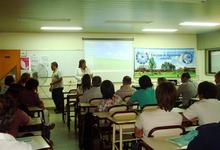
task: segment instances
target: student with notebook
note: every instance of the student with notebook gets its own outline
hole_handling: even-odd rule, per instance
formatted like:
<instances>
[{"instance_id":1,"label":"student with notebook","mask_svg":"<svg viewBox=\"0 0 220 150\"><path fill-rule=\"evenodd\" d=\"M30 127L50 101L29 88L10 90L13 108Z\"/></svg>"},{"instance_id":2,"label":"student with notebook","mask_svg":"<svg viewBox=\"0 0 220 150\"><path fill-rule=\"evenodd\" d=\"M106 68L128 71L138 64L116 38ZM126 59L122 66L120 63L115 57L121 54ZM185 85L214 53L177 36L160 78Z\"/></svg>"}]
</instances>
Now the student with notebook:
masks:
<instances>
[{"instance_id":1,"label":"student with notebook","mask_svg":"<svg viewBox=\"0 0 220 150\"><path fill-rule=\"evenodd\" d=\"M158 104L158 108L154 110L142 112L138 118L137 119L135 125L135 133L136 137L142 137L143 135L147 137L150 130L156 127L165 126L177 125L181 125L182 123L182 117L179 113L173 112L171 111L174 106L175 100L176 102L177 94L176 89L173 83L169 82L164 82L160 84L159 84L156 90L156 96Z\"/></svg>"},{"instance_id":2,"label":"student with notebook","mask_svg":"<svg viewBox=\"0 0 220 150\"><path fill-rule=\"evenodd\" d=\"M193 104L187 109L183 112L184 119L191 120L193 120L197 118L198 120L199 125L218 122L220 121L220 101L216 99L217 94L217 90L215 85L214 84L210 82L204 81L205 82L201 82L198 87L198 94L200 101Z\"/></svg>"}]
</instances>

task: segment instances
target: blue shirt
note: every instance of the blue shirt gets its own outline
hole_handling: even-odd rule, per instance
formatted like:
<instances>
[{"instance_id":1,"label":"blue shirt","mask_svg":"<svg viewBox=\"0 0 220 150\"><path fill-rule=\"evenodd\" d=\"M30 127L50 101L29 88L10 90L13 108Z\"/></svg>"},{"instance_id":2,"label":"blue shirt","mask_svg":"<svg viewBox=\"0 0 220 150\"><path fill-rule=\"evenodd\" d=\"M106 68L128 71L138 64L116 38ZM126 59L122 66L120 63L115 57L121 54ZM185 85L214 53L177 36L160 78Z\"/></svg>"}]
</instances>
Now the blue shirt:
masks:
<instances>
[{"instance_id":1,"label":"blue shirt","mask_svg":"<svg viewBox=\"0 0 220 150\"><path fill-rule=\"evenodd\" d=\"M130 100L132 101L130 102L138 102L141 107L142 107L147 104L157 104L156 96L155 95L155 91L153 87L148 87L150 88L142 89L141 89L137 91L132 95Z\"/></svg>"}]
</instances>

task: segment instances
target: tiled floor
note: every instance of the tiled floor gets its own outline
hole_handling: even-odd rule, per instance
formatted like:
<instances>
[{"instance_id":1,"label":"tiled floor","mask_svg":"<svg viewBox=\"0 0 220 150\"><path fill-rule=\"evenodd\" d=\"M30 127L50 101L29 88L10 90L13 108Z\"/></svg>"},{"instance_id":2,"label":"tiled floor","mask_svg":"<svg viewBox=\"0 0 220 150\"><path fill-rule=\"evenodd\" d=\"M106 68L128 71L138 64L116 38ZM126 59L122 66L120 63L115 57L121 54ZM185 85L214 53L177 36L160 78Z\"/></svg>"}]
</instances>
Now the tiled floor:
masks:
<instances>
[{"instance_id":1,"label":"tiled floor","mask_svg":"<svg viewBox=\"0 0 220 150\"><path fill-rule=\"evenodd\" d=\"M51 137L52 142L53 140L54 146L54 150L79 150L78 143L77 134L74 133L73 121L72 123L71 121L71 130L69 133L67 126L62 122L62 118L61 114L56 114L52 111L54 110L50 110L50 122L54 122L56 125L54 129L52 130Z\"/></svg>"}]
</instances>

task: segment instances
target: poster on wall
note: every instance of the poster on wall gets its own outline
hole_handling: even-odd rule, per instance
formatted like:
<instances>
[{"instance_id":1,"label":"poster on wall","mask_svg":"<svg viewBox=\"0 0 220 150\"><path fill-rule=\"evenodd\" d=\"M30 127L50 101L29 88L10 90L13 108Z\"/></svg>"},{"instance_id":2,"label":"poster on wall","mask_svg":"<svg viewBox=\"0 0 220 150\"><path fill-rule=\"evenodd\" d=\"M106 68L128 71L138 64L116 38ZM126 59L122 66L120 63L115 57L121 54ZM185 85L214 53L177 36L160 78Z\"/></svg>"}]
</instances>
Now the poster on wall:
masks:
<instances>
[{"instance_id":1,"label":"poster on wall","mask_svg":"<svg viewBox=\"0 0 220 150\"><path fill-rule=\"evenodd\" d=\"M135 48L135 58L134 78L138 78L141 76L145 74L151 77L155 77L155 78L159 77L174 78L180 77L183 72L189 72L193 78L196 74L195 58L194 49L195 48Z\"/></svg>"},{"instance_id":2,"label":"poster on wall","mask_svg":"<svg viewBox=\"0 0 220 150\"><path fill-rule=\"evenodd\" d=\"M30 64L30 58L28 57L22 57L20 58L21 62L21 70L28 71L31 69Z\"/></svg>"}]
</instances>

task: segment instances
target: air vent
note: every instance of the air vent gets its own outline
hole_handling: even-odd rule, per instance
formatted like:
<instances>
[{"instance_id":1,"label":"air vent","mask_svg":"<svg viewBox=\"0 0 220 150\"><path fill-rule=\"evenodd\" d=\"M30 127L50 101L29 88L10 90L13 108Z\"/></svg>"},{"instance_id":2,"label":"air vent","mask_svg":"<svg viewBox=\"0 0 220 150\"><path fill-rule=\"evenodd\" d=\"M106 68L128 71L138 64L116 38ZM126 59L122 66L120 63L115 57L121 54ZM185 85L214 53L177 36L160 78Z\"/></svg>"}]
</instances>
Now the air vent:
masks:
<instances>
[{"instance_id":1,"label":"air vent","mask_svg":"<svg viewBox=\"0 0 220 150\"><path fill-rule=\"evenodd\" d=\"M154 21L142 21L128 20L108 20L104 22L108 23L121 24L149 24L153 22Z\"/></svg>"},{"instance_id":2,"label":"air vent","mask_svg":"<svg viewBox=\"0 0 220 150\"><path fill-rule=\"evenodd\" d=\"M48 22L69 22L72 20L69 18L51 18L37 17L22 17L17 19L19 20L17 21L33 21Z\"/></svg>"},{"instance_id":3,"label":"air vent","mask_svg":"<svg viewBox=\"0 0 220 150\"><path fill-rule=\"evenodd\" d=\"M159 1L165 2L169 2L182 3L204 3L208 1L209 0L161 0Z\"/></svg>"}]
</instances>

